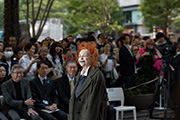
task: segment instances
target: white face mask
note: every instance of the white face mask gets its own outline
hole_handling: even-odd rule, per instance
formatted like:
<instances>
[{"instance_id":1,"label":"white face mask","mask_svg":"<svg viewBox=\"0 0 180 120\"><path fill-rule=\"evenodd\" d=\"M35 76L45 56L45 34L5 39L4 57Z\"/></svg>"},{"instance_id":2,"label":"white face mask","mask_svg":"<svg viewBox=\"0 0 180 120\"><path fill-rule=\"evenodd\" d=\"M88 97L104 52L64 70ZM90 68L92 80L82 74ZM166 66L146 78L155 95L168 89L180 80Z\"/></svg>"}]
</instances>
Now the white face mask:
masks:
<instances>
[{"instance_id":1,"label":"white face mask","mask_svg":"<svg viewBox=\"0 0 180 120\"><path fill-rule=\"evenodd\" d=\"M6 51L4 54L6 58L11 58L13 55L13 51Z\"/></svg>"}]
</instances>

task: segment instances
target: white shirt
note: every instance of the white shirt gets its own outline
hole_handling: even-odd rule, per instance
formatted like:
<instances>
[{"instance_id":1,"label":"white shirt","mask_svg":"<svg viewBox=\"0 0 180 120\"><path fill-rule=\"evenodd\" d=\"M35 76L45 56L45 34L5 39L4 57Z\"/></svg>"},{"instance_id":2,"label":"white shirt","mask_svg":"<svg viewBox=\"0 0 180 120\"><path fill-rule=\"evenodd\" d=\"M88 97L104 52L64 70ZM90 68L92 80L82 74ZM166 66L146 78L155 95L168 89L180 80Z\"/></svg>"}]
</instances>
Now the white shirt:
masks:
<instances>
[{"instance_id":1,"label":"white shirt","mask_svg":"<svg viewBox=\"0 0 180 120\"><path fill-rule=\"evenodd\" d=\"M42 78L39 74L38 76L39 78L42 84L43 84L43 80L48 78L47 77L47 76L44 78Z\"/></svg>"},{"instance_id":2,"label":"white shirt","mask_svg":"<svg viewBox=\"0 0 180 120\"><path fill-rule=\"evenodd\" d=\"M102 68L107 72L108 72L112 70L114 66L114 64L113 59L108 59L107 63L105 67L106 68ZM101 54L100 57L100 62L105 62L108 56L105 54Z\"/></svg>"},{"instance_id":3,"label":"white shirt","mask_svg":"<svg viewBox=\"0 0 180 120\"><path fill-rule=\"evenodd\" d=\"M11 73L11 60L9 63L7 60L8 66L8 75L12 74Z\"/></svg>"},{"instance_id":4,"label":"white shirt","mask_svg":"<svg viewBox=\"0 0 180 120\"><path fill-rule=\"evenodd\" d=\"M25 71L33 60L35 58L31 58L30 60L29 56L25 55L23 55L23 57L19 60L19 64L23 67L24 71ZM26 74L29 75L34 75L34 71L35 72L37 67L37 63L34 63L31 67L28 73Z\"/></svg>"},{"instance_id":5,"label":"white shirt","mask_svg":"<svg viewBox=\"0 0 180 120\"><path fill-rule=\"evenodd\" d=\"M88 74L88 71L90 67L91 66L89 66L84 73L83 75L84 67L82 70L80 75L85 76L89 75Z\"/></svg>"},{"instance_id":6,"label":"white shirt","mask_svg":"<svg viewBox=\"0 0 180 120\"><path fill-rule=\"evenodd\" d=\"M72 79L74 82L75 77L71 78L67 73L68 80L69 78L69 82L70 84Z\"/></svg>"}]
</instances>

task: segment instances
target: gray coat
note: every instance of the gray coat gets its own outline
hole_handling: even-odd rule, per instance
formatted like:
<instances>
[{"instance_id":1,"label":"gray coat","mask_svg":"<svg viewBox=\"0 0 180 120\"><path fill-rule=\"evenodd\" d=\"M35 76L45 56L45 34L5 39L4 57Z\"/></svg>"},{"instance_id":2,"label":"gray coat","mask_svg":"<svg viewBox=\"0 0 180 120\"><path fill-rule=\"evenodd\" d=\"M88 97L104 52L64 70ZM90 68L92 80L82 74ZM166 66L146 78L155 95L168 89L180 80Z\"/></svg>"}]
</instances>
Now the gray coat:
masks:
<instances>
[{"instance_id":1,"label":"gray coat","mask_svg":"<svg viewBox=\"0 0 180 120\"><path fill-rule=\"evenodd\" d=\"M24 101L30 98L31 98L31 91L30 89L28 80L23 79L20 81L21 91L23 99L21 100L17 100L16 97L17 99L15 87L12 79L9 80L2 84L2 92L5 103L5 106L4 104L2 109L4 114L5 113L9 110L12 109L23 110L21 109L27 110L29 108L33 108L33 106L28 106L24 105Z\"/></svg>"},{"instance_id":2,"label":"gray coat","mask_svg":"<svg viewBox=\"0 0 180 120\"><path fill-rule=\"evenodd\" d=\"M106 120L107 106L107 96L105 83L105 79L101 71L97 68L93 69L90 69L89 73L81 88L79 93L76 99L75 92L80 78L80 72L76 78L77 82L77 84L75 85L75 89L70 100L69 109L69 120Z\"/></svg>"}]
</instances>

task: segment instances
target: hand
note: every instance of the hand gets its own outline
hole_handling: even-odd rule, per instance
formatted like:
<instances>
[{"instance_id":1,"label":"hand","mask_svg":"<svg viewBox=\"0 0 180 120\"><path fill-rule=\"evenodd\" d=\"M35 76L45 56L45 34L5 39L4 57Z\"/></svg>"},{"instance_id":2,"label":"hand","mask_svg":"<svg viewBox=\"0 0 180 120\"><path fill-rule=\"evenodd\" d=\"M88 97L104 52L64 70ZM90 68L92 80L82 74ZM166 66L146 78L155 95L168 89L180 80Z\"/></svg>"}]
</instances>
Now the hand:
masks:
<instances>
[{"instance_id":1,"label":"hand","mask_svg":"<svg viewBox=\"0 0 180 120\"><path fill-rule=\"evenodd\" d=\"M161 58L162 58L162 54L160 53L158 49L154 49L156 50L156 54Z\"/></svg>"},{"instance_id":2,"label":"hand","mask_svg":"<svg viewBox=\"0 0 180 120\"><path fill-rule=\"evenodd\" d=\"M36 58L32 60L31 64L32 64L36 63L40 61L38 58Z\"/></svg>"},{"instance_id":3,"label":"hand","mask_svg":"<svg viewBox=\"0 0 180 120\"><path fill-rule=\"evenodd\" d=\"M24 100L24 104L28 106L28 105L32 105L33 106L35 101L36 100L34 100L31 98L27 99L25 102Z\"/></svg>"},{"instance_id":4,"label":"hand","mask_svg":"<svg viewBox=\"0 0 180 120\"><path fill-rule=\"evenodd\" d=\"M57 105L55 104L51 104L53 105L47 106L48 111L49 110L54 111L57 109Z\"/></svg>"},{"instance_id":5,"label":"hand","mask_svg":"<svg viewBox=\"0 0 180 120\"><path fill-rule=\"evenodd\" d=\"M28 116L34 115L38 115L38 113L31 108L29 109L28 110Z\"/></svg>"}]
</instances>

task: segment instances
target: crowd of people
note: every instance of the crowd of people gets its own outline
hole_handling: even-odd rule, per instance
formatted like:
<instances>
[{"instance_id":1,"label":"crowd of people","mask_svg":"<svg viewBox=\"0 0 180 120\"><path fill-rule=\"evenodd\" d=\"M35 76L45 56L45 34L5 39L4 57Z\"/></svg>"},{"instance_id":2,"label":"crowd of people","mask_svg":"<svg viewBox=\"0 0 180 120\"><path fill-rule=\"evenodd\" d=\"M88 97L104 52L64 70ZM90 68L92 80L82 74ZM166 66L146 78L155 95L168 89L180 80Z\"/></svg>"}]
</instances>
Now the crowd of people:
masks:
<instances>
[{"instance_id":1,"label":"crowd of people","mask_svg":"<svg viewBox=\"0 0 180 120\"><path fill-rule=\"evenodd\" d=\"M48 120L53 120L54 117L60 120L86 120L106 120L113 120L114 116L106 94L106 88L117 87L129 88L135 85L134 75L144 75L150 79L156 78L159 74L162 66L162 53L154 46L162 44L167 41L163 33L157 33L156 39L151 39L148 37L142 37L139 35L134 35L124 34L115 41L110 35L100 34L96 37L95 32L89 32L87 37L75 39L71 34L62 40L56 42L53 38L47 37L42 42L38 42L35 38L31 38L27 44L27 39L23 38L18 42L15 36L10 36L7 43L0 41L0 81L1 87L0 91L1 103L1 109L0 118L4 120L8 119L17 120L21 118L37 120L41 118ZM180 40L177 45L177 57L179 53ZM155 50L155 54L151 54L153 49Z\"/></svg>"}]
</instances>

